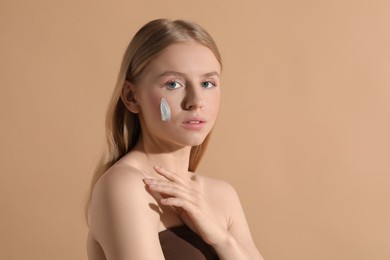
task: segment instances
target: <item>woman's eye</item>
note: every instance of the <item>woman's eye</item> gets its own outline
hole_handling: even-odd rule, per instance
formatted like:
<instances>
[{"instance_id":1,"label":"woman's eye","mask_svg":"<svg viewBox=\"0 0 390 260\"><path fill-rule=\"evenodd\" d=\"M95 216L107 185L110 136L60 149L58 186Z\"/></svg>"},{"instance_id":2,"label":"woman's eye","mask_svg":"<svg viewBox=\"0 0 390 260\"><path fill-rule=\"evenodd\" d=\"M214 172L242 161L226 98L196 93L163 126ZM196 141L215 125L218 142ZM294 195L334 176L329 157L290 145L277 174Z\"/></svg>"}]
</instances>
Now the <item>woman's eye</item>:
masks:
<instances>
[{"instance_id":1,"label":"woman's eye","mask_svg":"<svg viewBox=\"0 0 390 260\"><path fill-rule=\"evenodd\" d=\"M182 87L182 83L181 85L178 81L171 81L167 83L166 82L166 86L170 89L176 89Z\"/></svg>"},{"instance_id":2,"label":"woman's eye","mask_svg":"<svg viewBox=\"0 0 390 260\"><path fill-rule=\"evenodd\" d=\"M210 88L215 87L215 84L209 81L204 81L206 82L202 82L201 85L202 87L206 88Z\"/></svg>"}]
</instances>

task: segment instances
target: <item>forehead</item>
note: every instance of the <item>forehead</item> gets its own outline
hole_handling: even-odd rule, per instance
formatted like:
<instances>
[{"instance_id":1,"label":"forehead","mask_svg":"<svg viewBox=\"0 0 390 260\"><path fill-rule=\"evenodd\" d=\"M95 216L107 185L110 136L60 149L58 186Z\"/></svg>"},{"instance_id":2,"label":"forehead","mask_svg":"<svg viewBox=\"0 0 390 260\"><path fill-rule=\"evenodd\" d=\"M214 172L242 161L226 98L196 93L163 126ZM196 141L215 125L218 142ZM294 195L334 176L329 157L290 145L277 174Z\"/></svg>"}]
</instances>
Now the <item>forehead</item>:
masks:
<instances>
[{"instance_id":1,"label":"forehead","mask_svg":"<svg viewBox=\"0 0 390 260\"><path fill-rule=\"evenodd\" d=\"M167 70L176 71L185 74L203 74L215 71L220 73L220 65L213 52L209 48L197 43L193 42L187 42L183 43L179 43L173 44L164 49L162 52L153 59L152 59L145 71L153 74L163 72Z\"/></svg>"}]
</instances>

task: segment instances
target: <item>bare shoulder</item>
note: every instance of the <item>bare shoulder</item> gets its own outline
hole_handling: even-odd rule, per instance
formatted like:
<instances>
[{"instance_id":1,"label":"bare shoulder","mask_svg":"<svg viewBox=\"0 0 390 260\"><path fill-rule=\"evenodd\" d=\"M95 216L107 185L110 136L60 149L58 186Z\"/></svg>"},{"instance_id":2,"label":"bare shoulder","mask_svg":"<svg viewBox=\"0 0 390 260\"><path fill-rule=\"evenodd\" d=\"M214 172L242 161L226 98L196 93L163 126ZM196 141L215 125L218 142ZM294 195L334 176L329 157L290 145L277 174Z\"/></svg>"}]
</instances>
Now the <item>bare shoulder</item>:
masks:
<instances>
[{"instance_id":1,"label":"bare shoulder","mask_svg":"<svg viewBox=\"0 0 390 260\"><path fill-rule=\"evenodd\" d=\"M130 166L123 164L117 164L113 166L99 179L94 188L93 194L93 198L102 195L115 195L115 193L126 192L136 192L143 189L144 185L142 185L144 176L141 172L134 168Z\"/></svg>"},{"instance_id":2,"label":"bare shoulder","mask_svg":"<svg viewBox=\"0 0 390 260\"><path fill-rule=\"evenodd\" d=\"M200 178L203 185L204 189L208 195L215 199L219 201L219 202L228 201L232 198L237 196L237 194L233 186L229 183L227 181L214 178L202 175L198 175L199 179Z\"/></svg>"},{"instance_id":3,"label":"bare shoulder","mask_svg":"<svg viewBox=\"0 0 390 260\"><path fill-rule=\"evenodd\" d=\"M91 211L98 210L100 206L115 206L124 202L129 206L135 204L144 204L153 199L153 198L146 190L143 182L144 176L141 172L130 166L122 164L119 164L112 167L99 179L94 188L92 198Z\"/></svg>"},{"instance_id":4,"label":"bare shoulder","mask_svg":"<svg viewBox=\"0 0 390 260\"><path fill-rule=\"evenodd\" d=\"M99 179L94 188L93 193L91 207L91 224L93 228L94 218L96 217L100 218L101 214L115 214L120 212L120 214L127 214L132 215L136 214L135 209L143 214L150 212L148 204L155 201L152 195L147 191L143 182L144 176L140 171L130 166L122 164L117 164L112 167ZM142 210L146 210L143 213Z\"/></svg>"},{"instance_id":5,"label":"bare shoulder","mask_svg":"<svg viewBox=\"0 0 390 260\"><path fill-rule=\"evenodd\" d=\"M115 165L99 179L94 188L90 212L90 234L96 242L100 244L106 254L108 254L107 259L144 259L150 256L147 254L161 255L161 248L159 247L158 234L157 230L159 221L159 214L154 210L152 205L156 203L152 195L147 191L143 182L144 176L141 172L130 166L122 164Z\"/></svg>"}]
</instances>

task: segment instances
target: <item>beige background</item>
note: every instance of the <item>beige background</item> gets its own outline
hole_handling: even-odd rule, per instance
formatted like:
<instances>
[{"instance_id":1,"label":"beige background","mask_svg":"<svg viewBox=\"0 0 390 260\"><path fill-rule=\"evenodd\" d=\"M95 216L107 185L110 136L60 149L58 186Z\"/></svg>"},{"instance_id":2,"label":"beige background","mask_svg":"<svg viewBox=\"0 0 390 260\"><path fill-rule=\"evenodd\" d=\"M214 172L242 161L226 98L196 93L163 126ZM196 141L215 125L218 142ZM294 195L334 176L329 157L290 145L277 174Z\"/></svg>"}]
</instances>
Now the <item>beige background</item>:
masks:
<instances>
[{"instance_id":1,"label":"beige background","mask_svg":"<svg viewBox=\"0 0 390 260\"><path fill-rule=\"evenodd\" d=\"M125 47L136 30L147 21L160 17L189 19L200 23L215 37L224 58L223 103L212 143L200 171L230 181L239 192L256 244L266 259L309 260L390 260L390 134L390 1L285 0L199 1L54 1L0 0L0 75L1 81L0 104L1 125L0 132L0 206L0 259L86 259L85 240L87 229L83 219L82 207L93 169L102 147L104 116Z\"/></svg>"}]
</instances>

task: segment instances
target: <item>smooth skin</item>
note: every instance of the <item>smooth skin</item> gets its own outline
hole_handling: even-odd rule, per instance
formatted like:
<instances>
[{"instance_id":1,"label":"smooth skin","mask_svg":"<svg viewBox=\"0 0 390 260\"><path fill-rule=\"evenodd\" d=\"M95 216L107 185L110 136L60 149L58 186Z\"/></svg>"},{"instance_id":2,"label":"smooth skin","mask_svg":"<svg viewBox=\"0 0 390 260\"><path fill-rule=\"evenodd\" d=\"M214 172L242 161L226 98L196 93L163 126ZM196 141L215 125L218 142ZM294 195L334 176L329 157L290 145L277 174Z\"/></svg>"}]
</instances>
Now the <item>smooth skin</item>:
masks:
<instances>
[{"instance_id":1,"label":"smooth skin","mask_svg":"<svg viewBox=\"0 0 390 260\"><path fill-rule=\"evenodd\" d=\"M122 98L127 108L134 113L138 113L142 128L142 134L135 148L122 158L101 177L95 186L90 211L90 229L88 237L88 256L90 260L164 259L159 240L158 233L169 228L182 225L187 225L213 247L221 259L263 259L253 242L239 199L233 187L225 182L204 176L197 173L188 172L189 157L191 146L200 145L211 130L218 114L220 97L220 65L211 51L207 48L194 42L187 42L169 46L148 65L139 82L134 85L128 82L124 86ZM159 107L160 97L165 97L172 111L171 121L162 122Z\"/></svg>"}]
</instances>

